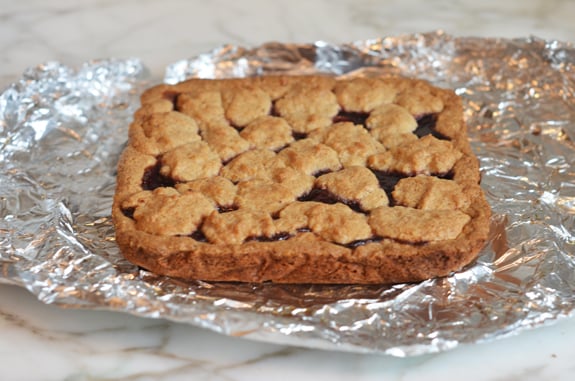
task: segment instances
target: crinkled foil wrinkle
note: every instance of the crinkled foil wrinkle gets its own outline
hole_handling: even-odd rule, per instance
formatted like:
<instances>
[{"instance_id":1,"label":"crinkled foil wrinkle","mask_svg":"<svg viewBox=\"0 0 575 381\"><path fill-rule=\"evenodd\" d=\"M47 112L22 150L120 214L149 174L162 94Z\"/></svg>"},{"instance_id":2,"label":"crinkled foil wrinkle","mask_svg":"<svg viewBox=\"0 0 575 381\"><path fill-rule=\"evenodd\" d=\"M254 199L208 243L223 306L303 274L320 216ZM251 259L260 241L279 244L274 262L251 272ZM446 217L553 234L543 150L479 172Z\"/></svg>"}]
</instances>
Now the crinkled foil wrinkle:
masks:
<instances>
[{"instance_id":1,"label":"crinkled foil wrinkle","mask_svg":"<svg viewBox=\"0 0 575 381\"><path fill-rule=\"evenodd\" d=\"M474 265L450 277L413 284L392 286L317 286L229 284L179 281L155 276L124 261L115 245L110 210L115 184L115 164L127 137L128 125L142 89L157 81L149 78L144 64L137 59L92 61L75 70L54 61L30 69L0 94L0 217L0 282L22 285L44 302L86 308L105 308L148 317L160 317L189 323L227 334L272 342L330 349L406 356L443 351L464 343L473 343L503 337L572 315L575 305L575 124L575 50L571 44L529 38L512 40L502 39L456 38L440 32L369 40L340 45L319 42L311 44L267 44L252 48L228 46L168 66L164 80L170 84L190 77L218 78L272 74L330 73L349 76L403 75L421 77L441 86L453 88L464 100L472 145L481 163L482 183L494 212L490 240Z\"/></svg>"}]
</instances>

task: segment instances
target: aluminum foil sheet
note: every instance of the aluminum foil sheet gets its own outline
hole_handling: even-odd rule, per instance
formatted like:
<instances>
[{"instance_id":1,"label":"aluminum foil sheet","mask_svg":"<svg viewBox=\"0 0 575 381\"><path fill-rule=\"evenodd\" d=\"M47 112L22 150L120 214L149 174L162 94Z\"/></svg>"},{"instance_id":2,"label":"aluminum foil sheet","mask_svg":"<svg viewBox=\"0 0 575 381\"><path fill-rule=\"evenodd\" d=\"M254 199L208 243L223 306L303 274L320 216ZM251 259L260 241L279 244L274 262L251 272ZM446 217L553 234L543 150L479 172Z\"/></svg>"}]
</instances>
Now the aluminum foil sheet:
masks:
<instances>
[{"instance_id":1,"label":"aluminum foil sheet","mask_svg":"<svg viewBox=\"0 0 575 381\"><path fill-rule=\"evenodd\" d=\"M115 164L125 142L132 112L138 107L138 96L144 87L163 81L148 75L144 63L137 59L112 59L89 62L75 69L53 61L27 70L17 82L5 88L0 97L0 282L24 286L42 301L70 307L115 310L137 315L186 322L225 334L276 343L337 350L407 356L444 351L463 343L475 343L504 337L572 315L575 307L575 66L575 49L571 44L534 38L513 39L456 38L440 32L381 38L339 45L326 43L294 44L272 43L254 47L225 46L193 58L175 62L166 69L165 82L172 83L188 77L216 78L285 73L295 74L319 72L350 76L370 76L389 74L416 76L455 90L463 97L472 145L481 162L483 185L494 212L490 240L473 265L447 278L393 286L339 286L251 284L187 282L156 276L124 261L115 245L110 211L115 182Z\"/></svg>"}]
</instances>

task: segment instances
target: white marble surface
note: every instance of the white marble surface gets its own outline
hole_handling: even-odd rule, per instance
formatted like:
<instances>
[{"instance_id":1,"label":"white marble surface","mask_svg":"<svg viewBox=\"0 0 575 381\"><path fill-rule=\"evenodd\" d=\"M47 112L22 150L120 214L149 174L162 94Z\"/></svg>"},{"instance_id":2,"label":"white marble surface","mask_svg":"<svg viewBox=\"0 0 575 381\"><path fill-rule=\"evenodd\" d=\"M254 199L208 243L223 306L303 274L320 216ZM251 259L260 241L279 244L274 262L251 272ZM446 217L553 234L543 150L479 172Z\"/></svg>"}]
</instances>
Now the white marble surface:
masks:
<instances>
[{"instance_id":1,"label":"white marble surface","mask_svg":"<svg viewBox=\"0 0 575 381\"><path fill-rule=\"evenodd\" d=\"M116 380L161 381L192 380L233 381L254 380L358 380L414 381L457 380L480 381L569 381L575 378L575 345L575 319L567 320L513 337L495 342L461 347L446 353L408 358L394 358L385 356L331 352L263 343L228 337L187 325L159 320L137 318L126 314L99 311L69 310L41 304L25 290L14 286L1 286L0 291L0 367L2 380L107 381Z\"/></svg>"},{"instance_id":2,"label":"white marble surface","mask_svg":"<svg viewBox=\"0 0 575 381\"><path fill-rule=\"evenodd\" d=\"M463 346L446 353L403 359L379 356L330 352L260 343L223 336L187 325L111 312L72 310L42 304L25 290L14 286L0 285L0 380L252 380L256 379L289 380L435 380L464 379L471 381L575 380L575 319L567 319L551 326L525 332L517 336L491 343ZM61 0L0 0L0 86L4 86L19 76L26 67L50 60L76 65L93 58L112 57L140 57L159 78L166 64L210 49L225 43L253 45L267 41L304 42L319 40L338 42L441 29L453 35L505 37L525 37L531 35L549 39L575 41L575 2L567 0L529 0L521 2L484 1L368 0L307 1L301 0L198 1L168 0L159 1Z\"/></svg>"}]
</instances>

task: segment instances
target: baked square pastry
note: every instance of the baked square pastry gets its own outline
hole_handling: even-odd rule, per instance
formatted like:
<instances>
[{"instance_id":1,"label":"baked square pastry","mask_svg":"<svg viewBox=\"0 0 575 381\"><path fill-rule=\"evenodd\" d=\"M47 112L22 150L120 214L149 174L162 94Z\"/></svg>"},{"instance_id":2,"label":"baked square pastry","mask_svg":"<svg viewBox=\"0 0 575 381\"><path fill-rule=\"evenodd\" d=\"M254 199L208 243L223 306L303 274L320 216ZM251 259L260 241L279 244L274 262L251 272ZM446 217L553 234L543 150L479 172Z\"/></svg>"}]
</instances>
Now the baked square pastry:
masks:
<instances>
[{"instance_id":1,"label":"baked square pastry","mask_svg":"<svg viewBox=\"0 0 575 381\"><path fill-rule=\"evenodd\" d=\"M491 211L481 189L479 166L468 142L461 101L452 91L435 87L421 80L401 78L365 78L345 79L326 76L266 76L253 78L212 80L194 79L174 85L159 85L145 91L129 131L129 139L118 165L117 187L112 210L118 247L129 261L157 274L187 279L250 282L360 284L413 282L448 275L473 261L487 239Z\"/></svg>"}]
</instances>

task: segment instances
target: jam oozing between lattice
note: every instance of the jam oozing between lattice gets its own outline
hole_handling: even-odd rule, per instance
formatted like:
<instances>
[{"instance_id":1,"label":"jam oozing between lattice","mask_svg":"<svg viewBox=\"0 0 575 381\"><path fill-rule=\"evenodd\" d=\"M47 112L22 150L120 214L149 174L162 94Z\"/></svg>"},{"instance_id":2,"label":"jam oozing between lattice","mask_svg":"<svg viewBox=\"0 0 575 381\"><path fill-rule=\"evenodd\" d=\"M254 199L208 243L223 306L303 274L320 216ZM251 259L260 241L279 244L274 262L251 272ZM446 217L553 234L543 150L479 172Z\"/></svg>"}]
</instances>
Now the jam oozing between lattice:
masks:
<instances>
[{"instance_id":1,"label":"jam oozing between lattice","mask_svg":"<svg viewBox=\"0 0 575 381\"><path fill-rule=\"evenodd\" d=\"M253 236L246 238L246 241L269 242L288 240L292 235L286 232L280 232L270 237L262 236Z\"/></svg>"},{"instance_id":2,"label":"jam oozing between lattice","mask_svg":"<svg viewBox=\"0 0 575 381\"><path fill-rule=\"evenodd\" d=\"M300 140L307 138L308 134L307 133L297 132L293 131L295 132L292 132L292 135L295 141Z\"/></svg>"},{"instance_id":3,"label":"jam oozing between lattice","mask_svg":"<svg viewBox=\"0 0 575 381\"><path fill-rule=\"evenodd\" d=\"M190 237L199 242L208 242L207 238L206 237L203 232L199 229L198 229L190 235Z\"/></svg>"},{"instance_id":4,"label":"jam oozing between lattice","mask_svg":"<svg viewBox=\"0 0 575 381\"><path fill-rule=\"evenodd\" d=\"M124 208L123 207L122 212L126 217L134 219L135 208L133 207L129 207L131 208Z\"/></svg>"},{"instance_id":5,"label":"jam oozing between lattice","mask_svg":"<svg viewBox=\"0 0 575 381\"><path fill-rule=\"evenodd\" d=\"M147 168L144 172L142 179L142 190L153 190L160 187L174 187L175 182L172 178L165 176L160 173L161 166L161 162L159 159L155 165Z\"/></svg>"},{"instance_id":6,"label":"jam oozing between lattice","mask_svg":"<svg viewBox=\"0 0 575 381\"><path fill-rule=\"evenodd\" d=\"M437 116L436 114L427 114L417 119L417 127L413 134L417 135L420 138L430 134L436 138L442 140L451 140L447 137L436 130Z\"/></svg>"},{"instance_id":7,"label":"jam oozing between lattice","mask_svg":"<svg viewBox=\"0 0 575 381\"><path fill-rule=\"evenodd\" d=\"M380 237L379 237L368 238L370 239L359 240L353 241L345 245L346 247L351 248L356 248L356 247L365 245L371 243L376 243L381 241L383 239Z\"/></svg>"},{"instance_id":8,"label":"jam oozing between lattice","mask_svg":"<svg viewBox=\"0 0 575 381\"><path fill-rule=\"evenodd\" d=\"M331 204L342 203L348 206L353 210L357 212L364 213L358 201L344 199L332 193L325 189L317 188L313 188L310 192L302 196L301 196L296 200L301 201L312 201L319 202L327 204Z\"/></svg>"},{"instance_id":9,"label":"jam oozing between lattice","mask_svg":"<svg viewBox=\"0 0 575 381\"><path fill-rule=\"evenodd\" d=\"M378 180L380 187L385 191L389 201L389 205L392 206L394 205L394 201L392 195L392 193L397 183L402 179L408 177L408 175L402 173L382 171L371 169L374 174Z\"/></svg>"},{"instance_id":10,"label":"jam oozing between lattice","mask_svg":"<svg viewBox=\"0 0 575 381\"><path fill-rule=\"evenodd\" d=\"M369 113L357 112L348 112L341 110L333 119L333 123L346 122L351 122L357 125L361 125L365 126L367 118L369 117Z\"/></svg>"}]
</instances>

